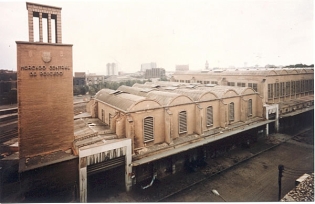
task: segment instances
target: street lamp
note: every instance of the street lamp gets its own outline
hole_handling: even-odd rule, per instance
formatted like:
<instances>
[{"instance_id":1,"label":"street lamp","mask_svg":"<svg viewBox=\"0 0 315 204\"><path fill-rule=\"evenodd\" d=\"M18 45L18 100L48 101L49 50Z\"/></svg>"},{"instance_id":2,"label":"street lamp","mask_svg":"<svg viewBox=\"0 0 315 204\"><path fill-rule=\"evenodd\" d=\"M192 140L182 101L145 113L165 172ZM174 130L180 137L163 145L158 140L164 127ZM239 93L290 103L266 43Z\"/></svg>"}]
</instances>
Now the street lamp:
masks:
<instances>
[{"instance_id":1,"label":"street lamp","mask_svg":"<svg viewBox=\"0 0 315 204\"><path fill-rule=\"evenodd\" d=\"M219 193L217 190L213 189L212 192L214 194L218 196L225 202L227 202Z\"/></svg>"}]
</instances>

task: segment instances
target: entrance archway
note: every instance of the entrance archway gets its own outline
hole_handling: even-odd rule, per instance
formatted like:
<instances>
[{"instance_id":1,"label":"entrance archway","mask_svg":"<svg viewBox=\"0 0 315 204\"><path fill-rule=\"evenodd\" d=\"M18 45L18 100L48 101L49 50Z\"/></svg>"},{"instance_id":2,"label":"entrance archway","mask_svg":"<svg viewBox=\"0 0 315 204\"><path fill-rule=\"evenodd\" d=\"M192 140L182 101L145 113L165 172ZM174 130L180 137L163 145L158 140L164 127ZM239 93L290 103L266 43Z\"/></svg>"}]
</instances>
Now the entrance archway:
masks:
<instances>
[{"instance_id":1,"label":"entrance archway","mask_svg":"<svg viewBox=\"0 0 315 204\"><path fill-rule=\"evenodd\" d=\"M125 170L124 176L125 182L125 187L126 191L130 191L132 184L132 177L131 179L132 168L131 164L132 158L131 139L118 139L120 140L106 141L105 140L104 144L95 146L81 147L79 150L79 174L80 196L80 202L87 202L87 184L88 174L98 173L104 171L120 166L124 164Z\"/></svg>"}]
</instances>

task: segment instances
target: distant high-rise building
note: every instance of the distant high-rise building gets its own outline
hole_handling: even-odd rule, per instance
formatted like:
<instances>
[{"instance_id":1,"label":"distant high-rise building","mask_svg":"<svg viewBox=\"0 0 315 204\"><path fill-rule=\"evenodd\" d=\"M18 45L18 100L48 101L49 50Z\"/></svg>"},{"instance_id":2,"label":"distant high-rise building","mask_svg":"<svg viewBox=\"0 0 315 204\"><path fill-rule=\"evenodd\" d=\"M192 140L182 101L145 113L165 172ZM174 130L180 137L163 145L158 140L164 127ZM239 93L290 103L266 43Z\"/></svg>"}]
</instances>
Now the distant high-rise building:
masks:
<instances>
[{"instance_id":1,"label":"distant high-rise building","mask_svg":"<svg viewBox=\"0 0 315 204\"><path fill-rule=\"evenodd\" d=\"M189 65L176 65L175 68L176 71L189 71Z\"/></svg>"},{"instance_id":2,"label":"distant high-rise building","mask_svg":"<svg viewBox=\"0 0 315 204\"><path fill-rule=\"evenodd\" d=\"M207 60L205 64L205 69L208 70L209 70L209 64Z\"/></svg>"},{"instance_id":3,"label":"distant high-rise building","mask_svg":"<svg viewBox=\"0 0 315 204\"><path fill-rule=\"evenodd\" d=\"M118 73L118 72L117 68L116 63L107 63L106 66L107 75L117 75Z\"/></svg>"},{"instance_id":4,"label":"distant high-rise building","mask_svg":"<svg viewBox=\"0 0 315 204\"><path fill-rule=\"evenodd\" d=\"M110 71L111 63L107 63L106 65L106 69L107 75L110 75Z\"/></svg>"},{"instance_id":5,"label":"distant high-rise building","mask_svg":"<svg viewBox=\"0 0 315 204\"><path fill-rule=\"evenodd\" d=\"M165 76L165 69L163 68L154 68L150 69L147 69L145 72L145 77L146 79L155 78L161 78Z\"/></svg>"},{"instance_id":6,"label":"distant high-rise building","mask_svg":"<svg viewBox=\"0 0 315 204\"><path fill-rule=\"evenodd\" d=\"M156 62L152 62L150 63L145 63L141 64L141 71L144 72L148 69L157 68L157 66Z\"/></svg>"}]
</instances>

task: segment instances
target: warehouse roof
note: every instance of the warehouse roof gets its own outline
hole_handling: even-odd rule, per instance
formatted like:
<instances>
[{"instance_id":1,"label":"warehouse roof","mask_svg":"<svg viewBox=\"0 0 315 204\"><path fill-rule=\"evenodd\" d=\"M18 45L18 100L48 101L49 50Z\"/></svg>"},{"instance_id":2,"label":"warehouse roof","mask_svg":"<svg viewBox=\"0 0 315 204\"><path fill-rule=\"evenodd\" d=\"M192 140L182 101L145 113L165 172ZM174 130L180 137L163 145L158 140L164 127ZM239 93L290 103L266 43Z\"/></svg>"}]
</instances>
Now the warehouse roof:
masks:
<instances>
[{"instance_id":1,"label":"warehouse roof","mask_svg":"<svg viewBox=\"0 0 315 204\"><path fill-rule=\"evenodd\" d=\"M218 96L213 92L208 90L190 89L177 89L172 91L179 94L182 94L188 96L195 101L200 101L201 99L207 95L211 98L216 98L217 100Z\"/></svg>"},{"instance_id":2,"label":"warehouse roof","mask_svg":"<svg viewBox=\"0 0 315 204\"><path fill-rule=\"evenodd\" d=\"M195 74L198 75L202 74L219 76L226 75L261 75L265 76L274 75L283 75L292 74L297 73L295 74L302 73L314 73L314 69L312 68L262 68L252 69L254 68L248 69L244 69L240 68L238 69L223 69L196 71L177 71L173 74L176 75L191 75Z\"/></svg>"},{"instance_id":3,"label":"warehouse roof","mask_svg":"<svg viewBox=\"0 0 315 204\"><path fill-rule=\"evenodd\" d=\"M155 90L156 89L143 87L142 88L138 87L132 87L123 85L121 86L116 90L118 90L128 93L136 95L145 97L146 96L148 92Z\"/></svg>"},{"instance_id":4,"label":"warehouse roof","mask_svg":"<svg viewBox=\"0 0 315 204\"><path fill-rule=\"evenodd\" d=\"M187 96L180 94L171 92L157 91L152 91L147 94L147 98L154 100L158 102L162 105L164 106L171 105L173 101L178 100L176 99L181 100L182 104L184 104L188 102L193 102L191 98Z\"/></svg>"},{"instance_id":5,"label":"warehouse roof","mask_svg":"<svg viewBox=\"0 0 315 204\"><path fill-rule=\"evenodd\" d=\"M142 96L135 95L122 92L123 91L116 90L118 91L107 89L103 89L96 93L95 98L95 99L99 101L104 102L125 112L131 110L134 106L143 101L150 101L156 103L156 101L153 101Z\"/></svg>"}]
</instances>

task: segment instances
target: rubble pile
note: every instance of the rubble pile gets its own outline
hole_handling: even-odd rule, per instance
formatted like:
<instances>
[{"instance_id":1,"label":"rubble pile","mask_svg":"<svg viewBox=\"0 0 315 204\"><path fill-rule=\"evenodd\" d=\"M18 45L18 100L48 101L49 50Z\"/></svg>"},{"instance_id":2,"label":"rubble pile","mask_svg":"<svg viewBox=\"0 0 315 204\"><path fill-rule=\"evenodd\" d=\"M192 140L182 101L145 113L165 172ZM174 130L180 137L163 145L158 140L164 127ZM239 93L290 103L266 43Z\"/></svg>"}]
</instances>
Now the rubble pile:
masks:
<instances>
[{"instance_id":1,"label":"rubble pile","mask_svg":"<svg viewBox=\"0 0 315 204\"><path fill-rule=\"evenodd\" d=\"M295 189L291 190L281 201L287 202L290 201L296 202L300 202L304 201L305 202L309 202L314 201L314 173L311 174L313 175L311 175L304 180L304 181L297 185Z\"/></svg>"}]
</instances>

